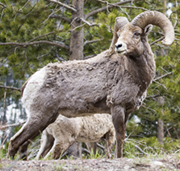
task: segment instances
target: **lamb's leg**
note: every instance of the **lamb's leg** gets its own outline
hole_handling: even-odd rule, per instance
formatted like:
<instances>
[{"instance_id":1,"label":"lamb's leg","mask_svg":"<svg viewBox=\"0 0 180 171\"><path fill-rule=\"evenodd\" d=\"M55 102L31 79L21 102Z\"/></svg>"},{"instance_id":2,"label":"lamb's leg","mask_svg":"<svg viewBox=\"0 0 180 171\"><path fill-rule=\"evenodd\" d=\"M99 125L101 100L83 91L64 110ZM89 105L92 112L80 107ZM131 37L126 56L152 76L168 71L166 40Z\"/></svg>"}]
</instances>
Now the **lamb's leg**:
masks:
<instances>
[{"instance_id":1,"label":"lamb's leg","mask_svg":"<svg viewBox=\"0 0 180 171\"><path fill-rule=\"evenodd\" d=\"M93 150L94 156L96 154L97 148L97 143L95 142L93 142Z\"/></svg>"},{"instance_id":2,"label":"lamb's leg","mask_svg":"<svg viewBox=\"0 0 180 171\"><path fill-rule=\"evenodd\" d=\"M115 140L115 133L113 129L111 129L111 130L107 132L105 136L106 136L106 143L105 150L108 158L111 158L112 147L113 147Z\"/></svg>"},{"instance_id":3,"label":"lamb's leg","mask_svg":"<svg viewBox=\"0 0 180 171\"><path fill-rule=\"evenodd\" d=\"M87 147L87 148L91 153L92 149L95 156L97 148L97 143L95 142L87 142L85 143Z\"/></svg>"},{"instance_id":4,"label":"lamb's leg","mask_svg":"<svg viewBox=\"0 0 180 171\"><path fill-rule=\"evenodd\" d=\"M104 141L105 139L105 151L106 157L111 158L110 144L109 139L109 133L106 133L105 137Z\"/></svg>"},{"instance_id":5,"label":"lamb's leg","mask_svg":"<svg viewBox=\"0 0 180 171\"><path fill-rule=\"evenodd\" d=\"M46 117L40 118L36 116L43 116L42 114L36 115L31 115L31 116L21 129L10 139L9 147L8 148L8 152L9 156L13 159L20 146L27 141L29 140L27 139L32 139L32 140L37 136L51 123L57 118L58 114L54 114L54 116L52 112L50 115L45 114L47 115L44 116Z\"/></svg>"},{"instance_id":6,"label":"lamb's leg","mask_svg":"<svg viewBox=\"0 0 180 171\"><path fill-rule=\"evenodd\" d=\"M123 157L123 145L125 137L126 125L125 120L126 122L125 116L125 112L123 107L118 106L114 106L111 108L112 120L115 128L116 134L116 157L118 158Z\"/></svg>"},{"instance_id":7,"label":"lamb's leg","mask_svg":"<svg viewBox=\"0 0 180 171\"><path fill-rule=\"evenodd\" d=\"M79 158L82 159L82 142L78 142L78 148L79 154Z\"/></svg>"},{"instance_id":8,"label":"lamb's leg","mask_svg":"<svg viewBox=\"0 0 180 171\"><path fill-rule=\"evenodd\" d=\"M54 141L54 139L52 135L48 134L46 130L44 131L43 132L41 138L41 145L38 153L35 159L39 160L39 159L43 157L49 152L53 145Z\"/></svg>"},{"instance_id":9,"label":"lamb's leg","mask_svg":"<svg viewBox=\"0 0 180 171\"><path fill-rule=\"evenodd\" d=\"M48 154L43 158L48 159L52 157L54 159L59 159L62 154L69 148L72 143L66 142L61 142L61 140L55 139L54 144L50 151L49 150Z\"/></svg>"}]
</instances>

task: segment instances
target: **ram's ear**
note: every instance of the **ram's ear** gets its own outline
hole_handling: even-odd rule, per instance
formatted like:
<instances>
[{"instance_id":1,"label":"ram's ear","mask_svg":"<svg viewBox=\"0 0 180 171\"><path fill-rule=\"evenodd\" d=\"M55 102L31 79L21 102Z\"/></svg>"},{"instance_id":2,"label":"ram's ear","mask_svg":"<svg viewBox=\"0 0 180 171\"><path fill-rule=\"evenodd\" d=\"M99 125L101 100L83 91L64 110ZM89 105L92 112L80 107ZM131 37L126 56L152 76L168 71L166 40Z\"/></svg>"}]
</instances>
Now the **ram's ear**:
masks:
<instances>
[{"instance_id":1,"label":"ram's ear","mask_svg":"<svg viewBox=\"0 0 180 171\"><path fill-rule=\"evenodd\" d=\"M147 25L144 29L144 35L146 35L147 36L151 31L153 27L153 26L154 25L151 24Z\"/></svg>"},{"instance_id":2,"label":"ram's ear","mask_svg":"<svg viewBox=\"0 0 180 171\"><path fill-rule=\"evenodd\" d=\"M114 51L115 49L115 43L116 43L118 38L117 31L122 28L122 27L128 23L129 23L128 19L125 17L117 17L115 21L114 30L112 41L109 50L110 48L110 52L111 50Z\"/></svg>"}]
</instances>

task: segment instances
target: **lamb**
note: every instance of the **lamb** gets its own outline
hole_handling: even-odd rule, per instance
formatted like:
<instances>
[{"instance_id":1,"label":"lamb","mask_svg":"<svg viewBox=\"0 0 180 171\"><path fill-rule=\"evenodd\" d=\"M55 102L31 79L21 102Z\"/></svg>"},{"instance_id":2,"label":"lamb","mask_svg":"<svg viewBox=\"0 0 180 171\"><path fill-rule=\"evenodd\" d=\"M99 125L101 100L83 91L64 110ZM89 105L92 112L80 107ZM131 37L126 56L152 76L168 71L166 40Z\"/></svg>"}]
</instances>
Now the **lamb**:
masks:
<instances>
[{"instance_id":1,"label":"lamb","mask_svg":"<svg viewBox=\"0 0 180 171\"><path fill-rule=\"evenodd\" d=\"M95 115L83 117L69 118L59 115L55 122L51 124L43 131L41 139L41 146L39 151L35 159L39 159L44 156L47 160L51 155L54 159L58 159L75 141L82 142L97 142L103 138L105 138L107 141L106 151L109 158L111 157L111 150L113 145L115 141L115 130L112 122L112 118L110 114L93 114Z\"/></svg>"},{"instance_id":2,"label":"lamb","mask_svg":"<svg viewBox=\"0 0 180 171\"><path fill-rule=\"evenodd\" d=\"M139 109L146 95L147 89L155 75L155 63L153 53L149 44L147 37L152 28L152 24L161 28L164 34L164 40L161 42L165 45L171 45L174 40L174 29L169 19L162 13L155 11L145 11L137 16L130 22L124 17L117 17L115 23L113 38L109 49L92 58L85 60L77 60L60 63L50 63L32 75L26 82L23 87L22 102L29 116L27 121L24 125L11 139L9 145L8 154L13 158L20 146L29 139L33 139L51 123L55 120L60 113L67 117L74 117L85 116L97 113L109 113L111 114L116 133L116 157L123 157L123 144L125 137L126 124L129 116L132 112Z\"/></svg>"}]
</instances>

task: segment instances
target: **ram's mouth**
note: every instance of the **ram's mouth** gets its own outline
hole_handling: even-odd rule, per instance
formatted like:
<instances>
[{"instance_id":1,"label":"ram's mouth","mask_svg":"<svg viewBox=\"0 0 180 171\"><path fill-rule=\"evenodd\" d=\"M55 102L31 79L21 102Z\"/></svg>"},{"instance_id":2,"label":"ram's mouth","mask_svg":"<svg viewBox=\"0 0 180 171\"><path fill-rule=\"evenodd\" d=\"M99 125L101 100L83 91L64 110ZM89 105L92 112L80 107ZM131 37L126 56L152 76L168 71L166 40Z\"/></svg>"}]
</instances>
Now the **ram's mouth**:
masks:
<instances>
[{"instance_id":1,"label":"ram's mouth","mask_svg":"<svg viewBox=\"0 0 180 171\"><path fill-rule=\"evenodd\" d=\"M115 51L119 54L125 54L126 53L126 49L122 50L119 50L115 49Z\"/></svg>"}]
</instances>

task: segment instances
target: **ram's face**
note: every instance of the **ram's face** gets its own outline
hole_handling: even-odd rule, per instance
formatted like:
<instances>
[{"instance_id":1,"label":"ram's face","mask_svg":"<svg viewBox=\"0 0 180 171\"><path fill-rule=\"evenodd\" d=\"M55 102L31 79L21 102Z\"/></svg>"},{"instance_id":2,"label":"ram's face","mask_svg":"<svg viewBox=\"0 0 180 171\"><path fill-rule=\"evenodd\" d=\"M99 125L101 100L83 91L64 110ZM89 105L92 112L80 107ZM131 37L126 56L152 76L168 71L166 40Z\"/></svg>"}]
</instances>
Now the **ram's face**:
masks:
<instances>
[{"instance_id":1,"label":"ram's face","mask_svg":"<svg viewBox=\"0 0 180 171\"><path fill-rule=\"evenodd\" d=\"M123 27L117 32L118 38L118 39L115 45L115 50L117 53L124 54L128 56L138 57L139 56L143 53L143 44L141 40L141 35L142 37L143 32L141 28L137 26L133 26L129 23L130 24L127 24Z\"/></svg>"}]
</instances>

